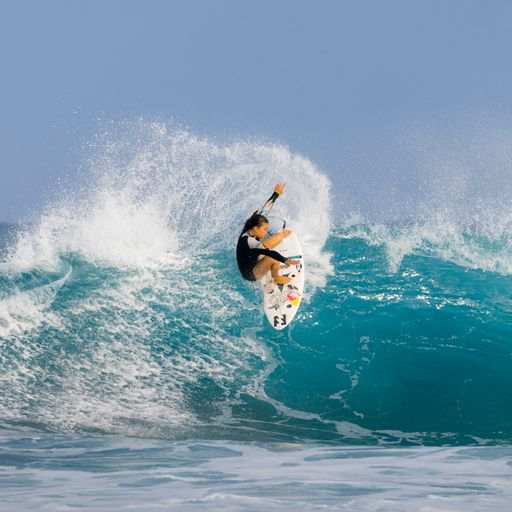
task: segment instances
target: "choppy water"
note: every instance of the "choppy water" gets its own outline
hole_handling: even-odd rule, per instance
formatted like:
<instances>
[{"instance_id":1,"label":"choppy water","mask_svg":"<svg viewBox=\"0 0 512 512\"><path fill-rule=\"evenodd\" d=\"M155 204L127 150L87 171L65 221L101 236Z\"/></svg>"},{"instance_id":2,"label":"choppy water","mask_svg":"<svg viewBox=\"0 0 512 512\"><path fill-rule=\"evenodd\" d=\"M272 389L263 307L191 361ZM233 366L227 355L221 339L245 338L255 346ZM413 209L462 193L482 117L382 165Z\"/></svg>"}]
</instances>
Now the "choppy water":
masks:
<instances>
[{"instance_id":1,"label":"choppy water","mask_svg":"<svg viewBox=\"0 0 512 512\"><path fill-rule=\"evenodd\" d=\"M2 510L46 509L149 510L170 507L179 510L289 510L299 501L304 509L344 510L503 510L510 497L510 445L512 438L511 270L510 219L501 212L464 218L443 214L382 224L353 215L332 221L329 180L309 161L280 146L248 142L223 146L154 124L140 127L135 138L111 141L91 159L89 177L80 190L67 191L29 227L0 227L0 409ZM301 236L308 267L307 298L290 330L274 332L262 315L259 291L239 278L232 251L241 223L280 178L289 184L276 209Z\"/></svg>"},{"instance_id":2,"label":"choppy water","mask_svg":"<svg viewBox=\"0 0 512 512\"><path fill-rule=\"evenodd\" d=\"M0 437L0 454L2 465L17 469L0 473L1 510L105 510L254 511L270 510L283 511L302 510L425 511L508 510L510 505L511 449L502 447L456 448L399 448L328 446L275 443L271 444L199 441L175 442L145 439L50 435L41 434L23 439L17 431L16 440Z\"/></svg>"}]
</instances>

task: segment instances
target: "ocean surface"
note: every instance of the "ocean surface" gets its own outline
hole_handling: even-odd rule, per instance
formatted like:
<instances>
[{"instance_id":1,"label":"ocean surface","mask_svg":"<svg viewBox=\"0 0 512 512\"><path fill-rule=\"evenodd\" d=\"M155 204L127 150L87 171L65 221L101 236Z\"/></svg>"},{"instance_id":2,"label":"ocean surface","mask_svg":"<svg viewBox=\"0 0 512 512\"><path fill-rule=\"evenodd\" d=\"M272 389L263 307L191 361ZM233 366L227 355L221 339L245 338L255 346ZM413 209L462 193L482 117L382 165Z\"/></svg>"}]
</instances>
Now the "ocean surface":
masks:
<instances>
[{"instance_id":1,"label":"ocean surface","mask_svg":"<svg viewBox=\"0 0 512 512\"><path fill-rule=\"evenodd\" d=\"M369 221L356 212L333 218L330 181L312 162L282 146L251 141L224 145L156 124L140 126L136 136L110 136L109 143L95 145L82 186L64 190L28 225L0 225L0 511L143 510L271 510L452 511L509 510L512 497L512 218L502 212L465 216L448 210L390 222ZM274 209L302 239L307 267L306 298L292 326L283 332L274 331L263 316L259 288L240 279L234 258L234 243L245 217L262 204L278 180L287 181L287 190Z\"/></svg>"}]
</instances>

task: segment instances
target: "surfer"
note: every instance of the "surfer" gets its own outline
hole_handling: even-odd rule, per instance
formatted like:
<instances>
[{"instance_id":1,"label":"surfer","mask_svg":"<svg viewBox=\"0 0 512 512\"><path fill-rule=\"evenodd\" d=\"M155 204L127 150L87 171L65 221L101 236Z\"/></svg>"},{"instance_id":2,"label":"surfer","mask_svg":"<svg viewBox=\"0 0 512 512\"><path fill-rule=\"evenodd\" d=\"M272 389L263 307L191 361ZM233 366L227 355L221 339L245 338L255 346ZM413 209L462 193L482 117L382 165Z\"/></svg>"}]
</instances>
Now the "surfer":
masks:
<instances>
[{"instance_id":1,"label":"surfer","mask_svg":"<svg viewBox=\"0 0 512 512\"><path fill-rule=\"evenodd\" d=\"M279 183L275 186L274 191L261 210L255 211L245 223L237 244L236 252L239 269L243 278L250 281L256 281L264 277L269 270L273 279L277 284L284 285L290 283L290 278L279 274L281 262L287 266L300 264L300 260L288 259L272 248L276 246L285 238L291 234L291 230L285 229L266 238L269 227L269 219L260 212L270 210L277 199L284 191L284 184Z\"/></svg>"}]
</instances>

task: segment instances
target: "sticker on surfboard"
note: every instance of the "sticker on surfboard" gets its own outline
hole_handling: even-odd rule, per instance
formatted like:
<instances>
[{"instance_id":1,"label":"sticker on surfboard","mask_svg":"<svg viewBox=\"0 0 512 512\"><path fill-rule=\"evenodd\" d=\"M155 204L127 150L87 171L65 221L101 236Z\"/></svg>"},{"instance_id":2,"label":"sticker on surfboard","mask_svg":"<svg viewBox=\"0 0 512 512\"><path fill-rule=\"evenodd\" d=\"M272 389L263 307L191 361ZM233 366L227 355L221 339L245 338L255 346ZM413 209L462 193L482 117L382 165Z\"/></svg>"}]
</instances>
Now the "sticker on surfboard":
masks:
<instances>
[{"instance_id":1,"label":"sticker on surfboard","mask_svg":"<svg viewBox=\"0 0 512 512\"><path fill-rule=\"evenodd\" d=\"M303 297L304 287L304 263L302 255L302 249L296 234L293 232L278 245L274 249L289 259L296 259L300 261L299 266L292 265L288 267L282 263L281 267L280 274L291 279L289 283L284 285L279 285L274 282L269 271L262 279L261 284L264 298L263 305L265 314L271 326L277 330L281 330L288 326L295 316L299 308Z\"/></svg>"}]
</instances>

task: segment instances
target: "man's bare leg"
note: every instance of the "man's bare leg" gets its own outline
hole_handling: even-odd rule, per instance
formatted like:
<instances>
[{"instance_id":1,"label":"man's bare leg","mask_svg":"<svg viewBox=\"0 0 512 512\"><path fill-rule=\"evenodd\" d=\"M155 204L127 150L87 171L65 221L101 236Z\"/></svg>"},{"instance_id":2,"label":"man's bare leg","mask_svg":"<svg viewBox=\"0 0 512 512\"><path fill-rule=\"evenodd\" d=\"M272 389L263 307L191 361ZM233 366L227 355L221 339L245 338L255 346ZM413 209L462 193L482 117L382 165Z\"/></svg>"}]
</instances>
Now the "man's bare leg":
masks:
<instances>
[{"instance_id":1,"label":"man's bare leg","mask_svg":"<svg viewBox=\"0 0 512 512\"><path fill-rule=\"evenodd\" d=\"M279 274L280 270L280 263L276 260L267 256L263 256L257 263L253 269L253 273L257 281L260 279L270 270L272 278L277 284L281 284L283 285L289 283L291 279L285 276L282 276Z\"/></svg>"},{"instance_id":2,"label":"man's bare leg","mask_svg":"<svg viewBox=\"0 0 512 512\"><path fill-rule=\"evenodd\" d=\"M289 283L292 279L286 276L282 276L279 274L280 268L280 264L279 262L275 262L276 264L271 266L271 275L273 279L276 284L284 285Z\"/></svg>"}]
</instances>

